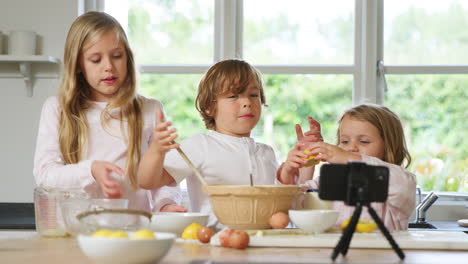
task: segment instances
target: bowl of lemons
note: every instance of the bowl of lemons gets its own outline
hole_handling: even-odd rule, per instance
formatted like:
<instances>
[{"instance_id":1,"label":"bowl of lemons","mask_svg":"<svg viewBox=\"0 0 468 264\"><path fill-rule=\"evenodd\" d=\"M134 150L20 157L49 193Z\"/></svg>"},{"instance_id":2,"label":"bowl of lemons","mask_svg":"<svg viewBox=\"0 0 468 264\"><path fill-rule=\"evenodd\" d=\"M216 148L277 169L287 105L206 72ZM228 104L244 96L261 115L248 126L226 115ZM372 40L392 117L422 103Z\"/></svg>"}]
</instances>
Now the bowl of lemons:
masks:
<instances>
[{"instance_id":1,"label":"bowl of lemons","mask_svg":"<svg viewBox=\"0 0 468 264\"><path fill-rule=\"evenodd\" d=\"M173 244L176 237L173 233L155 232L148 229L142 229L134 231L100 229L91 234L79 234L77 238L79 246L83 253L92 260L98 263L154 263L160 260L166 255Z\"/></svg>"}]
</instances>

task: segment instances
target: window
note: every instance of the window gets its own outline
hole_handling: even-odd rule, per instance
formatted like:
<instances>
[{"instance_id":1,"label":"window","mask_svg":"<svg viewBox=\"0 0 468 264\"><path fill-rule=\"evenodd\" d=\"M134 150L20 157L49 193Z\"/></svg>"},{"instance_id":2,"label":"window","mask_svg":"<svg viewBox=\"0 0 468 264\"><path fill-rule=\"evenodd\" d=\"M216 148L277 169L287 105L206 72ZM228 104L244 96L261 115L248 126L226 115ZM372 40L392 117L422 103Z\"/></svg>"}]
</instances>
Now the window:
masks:
<instances>
[{"instance_id":1,"label":"window","mask_svg":"<svg viewBox=\"0 0 468 264\"><path fill-rule=\"evenodd\" d=\"M141 94L161 99L170 118L175 124L182 138L205 131L204 124L193 106L199 79L211 64L224 58L241 57L254 64L263 74L268 107L264 109L262 119L253 134L260 141L275 146L279 160L283 160L295 140L294 124L299 123L305 128L307 115L311 115L321 122L325 141L334 143L338 116L349 106L363 102L386 104L401 117L413 160L410 170L418 174L418 183L426 190L468 192L468 178L466 171L468 164L467 146L463 139L466 129L467 111L464 110L468 96L465 87L468 81L468 58L463 51L468 47L468 40L464 17L468 16L468 4L463 1L437 1L433 0L395 1L334 0L326 1L294 0L287 1L273 0L197 0L193 1L173 0L125 0L116 5L106 4L105 10L119 19L125 26L141 72L140 79Z\"/></svg>"}]
</instances>

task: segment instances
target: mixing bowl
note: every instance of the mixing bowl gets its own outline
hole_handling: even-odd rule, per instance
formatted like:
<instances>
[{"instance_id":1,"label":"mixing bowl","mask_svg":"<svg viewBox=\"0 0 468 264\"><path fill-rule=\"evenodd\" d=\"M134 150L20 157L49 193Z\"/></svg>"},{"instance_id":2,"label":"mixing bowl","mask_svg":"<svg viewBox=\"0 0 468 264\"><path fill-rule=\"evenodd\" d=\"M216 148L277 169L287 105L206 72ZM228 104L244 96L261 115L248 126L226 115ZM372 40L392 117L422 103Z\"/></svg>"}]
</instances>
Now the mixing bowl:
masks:
<instances>
[{"instance_id":1,"label":"mixing bowl","mask_svg":"<svg viewBox=\"0 0 468 264\"><path fill-rule=\"evenodd\" d=\"M116 238L94 237L86 235L78 235L78 242L81 249L86 256L98 263L110 263L114 264L123 263L155 263L165 256L173 244L175 239L175 235L170 233L162 233L154 232L155 239L148 239L138 240L123 238Z\"/></svg>"},{"instance_id":2,"label":"mixing bowl","mask_svg":"<svg viewBox=\"0 0 468 264\"><path fill-rule=\"evenodd\" d=\"M199 213L183 213L163 212L159 212L155 214L154 212L151 220L150 229L154 231L162 232L166 232L173 233L180 237L184 229L189 225L194 222L200 225L204 226L207 224L208 216L207 214Z\"/></svg>"},{"instance_id":3,"label":"mixing bowl","mask_svg":"<svg viewBox=\"0 0 468 264\"><path fill-rule=\"evenodd\" d=\"M203 185L204 192L208 194L214 213L221 223L231 228L238 229L266 229L270 228L269 221L270 217L275 213L281 211L287 213L291 206L293 199L302 193L300 187L293 185L256 185L252 186L240 185Z\"/></svg>"},{"instance_id":4,"label":"mixing bowl","mask_svg":"<svg viewBox=\"0 0 468 264\"><path fill-rule=\"evenodd\" d=\"M303 210L289 210L289 216L291 221L298 227L305 232L310 233L318 234L323 232L334 225L338 219L339 213L337 210L310 210L307 209Z\"/></svg>"}]
</instances>

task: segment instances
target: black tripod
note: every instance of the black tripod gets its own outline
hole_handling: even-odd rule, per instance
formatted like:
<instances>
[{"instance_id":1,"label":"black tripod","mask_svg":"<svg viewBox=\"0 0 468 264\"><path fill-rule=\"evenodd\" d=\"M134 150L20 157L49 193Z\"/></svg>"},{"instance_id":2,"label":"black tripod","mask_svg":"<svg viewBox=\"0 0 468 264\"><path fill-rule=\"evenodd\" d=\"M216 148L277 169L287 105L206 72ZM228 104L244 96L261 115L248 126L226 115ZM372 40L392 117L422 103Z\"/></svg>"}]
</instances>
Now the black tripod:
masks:
<instances>
[{"instance_id":1,"label":"black tripod","mask_svg":"<svg viewBox=\"0 0 468 264\"><path fill-rule=\"evenodd\" d=\"M378 226L379 228L391 245L393 249L400 258L402 260L406 257L395 241L388 230L384 225L382 221L377 214L374 209L370 206L370 202L366 199L365 191L363 187L358 187L356 191L357 200L351 201L348 198L347 205L356 205L356 208L349 223L347 227L344 231L340 239L333 252L331 257L333 261L334 261L340 252L344 256L346 255L354 232L362 211L362 207L366 206L371 216Z\"/></svg>"}]
</instances>

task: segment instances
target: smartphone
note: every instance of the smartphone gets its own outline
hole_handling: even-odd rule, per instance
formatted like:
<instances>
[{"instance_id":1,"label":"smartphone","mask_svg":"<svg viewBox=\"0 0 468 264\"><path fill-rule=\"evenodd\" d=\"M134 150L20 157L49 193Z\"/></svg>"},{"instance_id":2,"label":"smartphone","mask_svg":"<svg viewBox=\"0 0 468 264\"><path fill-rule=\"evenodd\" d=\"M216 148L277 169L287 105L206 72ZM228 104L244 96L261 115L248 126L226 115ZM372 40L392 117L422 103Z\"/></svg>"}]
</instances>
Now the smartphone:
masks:
<instances>
[{"instance_id":1,"label":"smartphone","mask_svg":"<svg viewBox=\"0 0 468 264\"><path fill-rule=\"evenodd\" d=\"M383 202L387 201L388 191L389 172L387 167L381 166L368 165L362 162L351 162L347 164L325 164L321 166L319 184L320 182L319 193L320 200L331 200L344 201L350 205L354 205L356 201L364 198L365 201L372 202ZM361 187L364 193L359 196L357 192Z\"/></svg>"}]
</instances>

